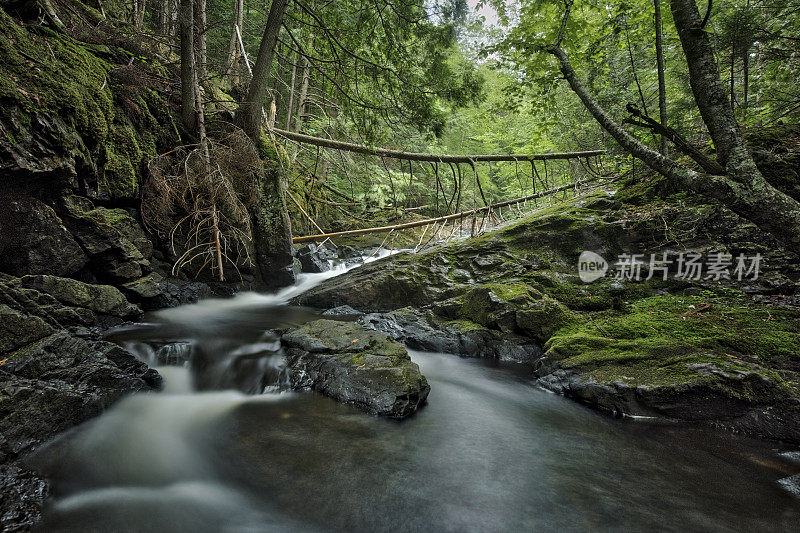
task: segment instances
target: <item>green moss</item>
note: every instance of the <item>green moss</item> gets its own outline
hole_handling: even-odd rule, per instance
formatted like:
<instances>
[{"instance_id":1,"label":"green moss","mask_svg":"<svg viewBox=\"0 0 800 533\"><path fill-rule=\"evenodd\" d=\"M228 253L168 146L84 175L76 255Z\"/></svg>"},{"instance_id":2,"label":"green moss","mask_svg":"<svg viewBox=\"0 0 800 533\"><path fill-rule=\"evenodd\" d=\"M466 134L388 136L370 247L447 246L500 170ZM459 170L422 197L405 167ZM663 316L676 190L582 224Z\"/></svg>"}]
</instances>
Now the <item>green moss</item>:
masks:
<instances>
[{"instance_id":1,"label":"green moss","mask_svg":"<svg viewBox=\"0 0 800 533\"><path fill-rule=\"evenodd\" d=\"M149 88L114 87L112 72L117 66L113 62L117 49L113 52L105 45L82 43L65 34L54 32L42 26L21 26L0 9L0 54L4 59L0 67L0 119L10 141L23 147L32 141L32 123L45 130L36 135L46 135L54 153L70 164L70 156L85 168L96 168L103 193L115 198L132 198L138 196L142 161L157 154L157 145L174 139L169 106L162 96ZM133 107L138 108L135 127L115 100L121 91L134 102ZM90 16L93 10L80 6Z\"/></svg>"},{"instance_id":2,"label":"green moss","mask_svg":"<svg viewBox=\"0 0 800 533\"><path fill-rule=\"evenodd\" d=\"M506 301L523 303L533 299L541 298L541 294L536 291L529 285L519 282L512 282L510 283L495 283L487 284L487 287L498 297Z\"/></svg>"},{"instance_id":3,"label":"green moss","mask_svg":"<svg viewBox=\"0 0 800 533\"><path fill-rule=\"evenodd\" d=\"M751 305L739 297L718 296L714 297L658 295L632 302L625 311L608 311L586 315L584 320L574 321L559 331L546 343L547 357L563 368L579 369L592 379L615 380L620 375L628 382L638 385L648 385L716 378L727 373L754 373L775 382L784 382L781 372L794 379L795 372L800 369L800 311ZM709 364L713 371L703 372Z\"/></svg>"},{"instance_id":4,"label":"green moss","mask_svg":"<svg viewBox=\"0 0 800 533\"><path fill-rule=\"evenodd\" d=\"M463 333L474 331L482 331L485 329L477 323L467 320L451 320L443 323L442 325L447 329L454 329Z\"/></svg>"},{"instance_id":5,"label":"green moss","mask_svg":"<svg viewBox=\"0 0 800 533\"><path fill-rule=\"evenodd\" d=\"M547 341L558 331L568 326L577 319L576 315L559 302L550 298L544 298L531 302L523 309L516 312L516 324L524 333L541 342Z\"/></svg>"}]
</instances>

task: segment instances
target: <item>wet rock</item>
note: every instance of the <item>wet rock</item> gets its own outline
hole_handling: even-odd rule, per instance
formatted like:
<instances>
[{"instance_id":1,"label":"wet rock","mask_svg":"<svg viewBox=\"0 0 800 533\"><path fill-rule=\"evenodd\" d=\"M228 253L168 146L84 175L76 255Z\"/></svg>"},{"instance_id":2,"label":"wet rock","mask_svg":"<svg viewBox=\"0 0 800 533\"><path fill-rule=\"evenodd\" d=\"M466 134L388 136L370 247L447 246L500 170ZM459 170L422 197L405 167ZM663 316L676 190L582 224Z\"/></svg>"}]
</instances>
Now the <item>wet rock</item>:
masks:
<instances>
[{"instance_id":1,"label":"wet rock","mask_svg":"<svg viewBox=\"0 0 800 533\"><path fill-rule=\"evenodd\" d=\"M0 526L4 532L26 531L32 529L41 516L42 507L45 499L49 494L47 482L36 474L16 464L0 465L0 492L3 496L0 500Z\"/></svg>"},{"instance_id":2,"label":"wet rock","mask_svg":"<svg viewBox=\"0 0 800 533\"><path fill-rule=\"evenodd\" d=\"M301 265L302 272L313 273L320 273L330 270L330 265L329 260L337 257L335 252L330 251L325 247L311 243L300 247L297 252L297 258Z\"/></svg>"},{"instance_id":3,"label":"wet rock","mask_svg":"<svg viewBox=\"0 0 800 533\"><path fill-rule=\"evenodd\" d=\"M118 290L112 287L92 285L69 279L46 275L15 277L0 274L0 436L0 530L26 529L38 518L46 488L43 481L17 463L20 458L57 434L98 415L115 401L132 392L155 390L161 387L161 376L127 351L114 344L100 340L98 325L119 323L140 313L138 308L130 304Z\"/></svg>"},{"instance_id":4,"label":"wet rock","mask_svg":"<svg viewBox=\"0 0 800 533\"><path fill-rule=\"evenodd\" d=\"M363 315L364 313L344 304L343 306L340 306L326 310L322 314L326 316L352 316L354 317Z\"/></svg>"},{"instance_id":5,"label":"wet rock","mask_svg":"<svg viewBox=\"0 0 800 533\"><path fill-rule=\"evenodd\" d=\"M795 474L795 475L782 478L777 481L785 490L791 494L796 497L800 497L800 474Z\"/></svg>"},{"instance_id":6,"label":"wet rock","mask_svg":"<svg viewBox=\"0 0 800 533\"><path fill-rule=\"evenodd\" d=\"M45 275L39 276L25 276L20 279L23 287L34 289L52 296L65 305L87 309L101 315L108 315L121 318L134 318L141 314L141 310L136 306L131 304L117 288L107 285L93 285L71 279Z\"/></svg>"},{"instance_id":7,"label":"wet rock","mask_svg":"<svg viewBox=\"0 0 800 533\"><path fill-rule=\"evenodd\" d=\"M53 332L53 328L40 318L35 316L31 316L17 310L11 308L4 304L0 304L0 354L8 353L18 348L42 338Z\"/></svg>"},{"instance_id":8,"label":"wet rock","mask_svg":"<svg viewBox=\"0 0 800 533\"><path fill-rule=\"evenodd\" d=\"M141 305L144 310L153 310L177 306L196 302L204 298L212 296L212 291L207 284L200 282L193 282L172 278L166 278L155 272L146 276L121 285L120 289L133 301Z\"/></svg>"},{"instance_id":9,"label":"wet rock","mask_svg":"<svg viewBox=\"0 0 800 533\"><path fill-rule=\"evenodd\" d=\"M25 196L16 196L10 197L0 194L0 200L3 204L0 215L0 270L14 275L37 274L72 275L80 271L88 262L87 256L51 207L39 200Z\"/></svg>"},{"instance_id":10,"label":"wet rock","mask_svg":"<svg viewBox=\"0 0 800 533\"><path fill-rule=\"evenodd\" d=\"M518 335L499 332L465 320L445 320L431 313L405 309L393 312L380 314L376 313L366 315L360 318L358 322L369 328L382 332L414 349L455 354L464 357L479 357L523 363L534 363L542 354L542 348L532 340Z\"/></svg>"},{"instance_id":11,"label":"wet rock","mask_svg":"<svg viewBox=\"0 0 800 533\"><path fill-rule=\"evenodd\" d=\"M287 368L293 388L310 388L344 403L351 404L370 413L400 419L411 415L424 404L430 390L428 383L416 364L412 362L405 348L383 334L368 330L355 323L319 320L306 324L283 335L282 342L286 351Z\"/></svg>"},{"instance_id":12,"label":"wet rock","mask_svg":"<svg viewBox=\"0 0 800 533\"><path fill-rule=\"evenodd\" d=\"M192 351L192 345L187 342L176 342L160 346L155 349L155 360L160 365L182 366L188 363L191 357Z\"/></svg>"},{"instance_id":13,"label":"wet rock","mask_svg":"<svg viewBox=\"0 0 800 533\"><path fill-rule=\"evenodd\" d=\"M118 346L102 341L77 338L65 331L60 331L6 355L6 363L0 367L0 431L6 439L8 450L16 457L57 434L97 414L123 396L132 392L158 389L161 384L159 374Z\"/></svg>"},{"instance_id":14,"label":"wet rock","mask_svg":"<svg viewBox=\"0 0 800 533\"><path fill-rule=\"evenodd\" d=\"M348 305L359 310L369 312L381 312L390 311L408 306L423 306L438 300L443 289L450 281L435 274L424 264L420 264L411 254L400 254L369 263L344 275L335 277L295 298L292 303L321 308L331 308L343 305Z\"/></svg>"}]
</instances>

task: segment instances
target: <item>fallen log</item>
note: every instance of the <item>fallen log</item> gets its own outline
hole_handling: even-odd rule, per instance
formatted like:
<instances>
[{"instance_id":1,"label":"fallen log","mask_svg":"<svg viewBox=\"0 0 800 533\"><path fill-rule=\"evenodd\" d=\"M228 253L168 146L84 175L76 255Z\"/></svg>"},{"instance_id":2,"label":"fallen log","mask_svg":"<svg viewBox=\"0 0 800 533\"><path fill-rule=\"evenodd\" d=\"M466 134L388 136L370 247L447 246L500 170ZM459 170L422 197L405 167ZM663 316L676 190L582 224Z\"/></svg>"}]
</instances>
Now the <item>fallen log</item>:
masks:
<instances>
[{"instance_id":1,"label":"fallen log","mask_svg":"<svg viewBox=\"0 0 800 533\"><path fill-rule=\"evenodd\" d=\"M313 235L293 237L292 242L298 243L353 236L397 230L403 230L457 219L472 216L479 213L521 203L530 200L547 196L586 184L597 180L591 179L583 181L565 185L527 196L490 205L441 217L433 218L389 226L376 227Z\"/></svg>"},{"instance_id":2,"label":"fallen log","mask_svg":"<svg viewBox=\"0 0 800 533\"><path fill-rule=\"evenodd\" d=\"M271 128L272 132L280 136L300 143L363 154L396 159L432 162L473 164L477 162L496 161L524 161L566 159L577 159L598 156L605 154L607 150L601 150L570 152L555 152L551 153L511 155L505 154L453 155L407 152L381 148L372 148L367 146L311 136L279 129Z\"/></svg>"}]
</instances>

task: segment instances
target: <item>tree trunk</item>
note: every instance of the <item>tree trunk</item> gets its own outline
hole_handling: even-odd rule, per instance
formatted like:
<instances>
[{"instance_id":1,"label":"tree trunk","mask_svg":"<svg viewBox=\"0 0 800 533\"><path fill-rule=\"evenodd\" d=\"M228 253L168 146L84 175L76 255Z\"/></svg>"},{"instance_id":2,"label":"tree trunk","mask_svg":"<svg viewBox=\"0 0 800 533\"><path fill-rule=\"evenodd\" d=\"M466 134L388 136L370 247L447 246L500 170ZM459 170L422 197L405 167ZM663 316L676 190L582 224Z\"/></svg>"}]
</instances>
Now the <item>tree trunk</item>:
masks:
<instances>
[{"instance_id":1,"label":"tree trunk","mask_svg":"<svg viewBox=\"0 0 800 533\"><path fill-rule=\"evenodd\" d=\"M170 4L170 12L168 32L169 36L170 45L172 48L173 39L176 39L176 34L179 34L179 21L178 23L179 13L180 9L179 0L167 0Z\"/></svg>"},{"instance_id":2,"label":"tree trunk","mask_svg":"<svg viewBox=\"0 0 800 533\"><path fill-rule=\"evenodd\" d=\"M733 147L741 143L738 127L732 112L728 96L720 80L710 40L707 34L700 29L701 19L694 0L671 0L671 7L688 67L691 87L702 118L716 146L720 163L725 167Z\"/></svg>"},{"instance_id":3,"label":"tree trunk","mask_svg":"<svg viewBox=\"0 0 800 533\"><path fill-rule=\"evenodd\" d=\"M139 30L143 29L146 10L146 0L138 0L138 3L136 4L135 21L135 28Z\"/></svg>"},{"instance_id":4,"label":"tree trunk","mask_svg":"<svg viewBox=\"0 0 800 533\"><path fill-rule=\"evenodd\" d=\"M306 105L310 80L310 63L309 59L304 57L303 61L304 61L302 81L298 99L297 109L293 124L290 131L298 134L302 128ZM292 163L294 163L299 152L299 146L294 146L290 159Z\"/></svg>"},{"instance_id":5,"label":"tree trunk","mask_svg":"<svg viewBox=\"0 0 800 533\"><path fill-rule=\"evenodd\" d=\"M252 225L253 241L257 277L261 288L271 290L292 284L294 280L293 265L293 254L291 225L286 204L287 185L276 164L267 164L265 170L257 176L257 185L255 199L250 209Z\"/></svg>"},{"instance_id":6,"label":"tree trunk","mask_svg":"<svg viewBox=\"0 0 800 533\"><path fill-rule=\"evenodd\" d=\"M293 109L295 96L297 69L297 64L295 60L293 63L291 76L289 96L287 106L286 122L285 129L291 129Z\"/></svg>"},{"instance_id":7,"label":"tree trunk","mask_svg":"<svg viewBox=\"0 0 800 533\"><path fill-rule=\"evenodd\" d=\"M272 289L291 284L294 280L291 229L285 196L287 185L283 176L275 163L267 165L266 171L257 175L256 197L250 209L251 213L254 251L258 279L263 288ZM267 92L270 71L275 48L288 0L272 0L266 26L253 71L253 76L245 99L240 103L236 113L236 119L241 128L256 144L260 143L263 105Z\"/></svg>"},{"instance_id":8,"label":"tree trunk","mask_svg":"<svg viewBox=\"0 0 800 533\"><path fill-rule=\"evenodd\" d=\"M241 51L238 37L241 33L243 24L244 8L243 0L234 0L234 4L233 23L231 29L231 36L229 42L224 73L226 74L230 72L232 68L237 70L234 75L237 79L234 79L234 84L238 83L238 68Z\"/></svg>"},{"instance_id":9,"label":"tree trunk","mask_svg":"<svg viewBox=\"0 0 800 533\"><path fill-rule=\"evenodd\" d=\"M206 9L206 0L194 0L194 38L196 71L197 77L201 83L207 77L207 66Z\"/></svg>"},{"instance_id":10,"label":"tree trunk","mask_svg":"<svg viewBox=\"0 0 800 533\"><path fill-rule=\"evenodd\" d=\"M299 133L302 128L306 105L310 80L310 62L308 58L304 58L304 62L302 82L298 100L297 110L293 127L291 131Z\"/></svg>"},{"instance_id":11,"label":"tree trunk","mask_svg":"<svg viewBox=\"0 0 800 533\"><path fill-rule=\"evenodd\" d=\"M633 53L630 39L628 22L626 16L625 23L625 31L626 41L632 72L639 96L641 105L645 115L649 115L647 105L639 79Z\"/></svg>"},{"instance_id":12,"label":"tree trunk","mask_svg":"<svg viewBox=\"0 0 800 533\"><path fill-rule=\"evenodd\" d=\"M672 12L689 68L690 83L698 108L718 151L718 159L726 171L726 175L713 175L700 173L680 167L677 163L642 144L625 131L600 105L578 78L565 53L557 45L545 49L559 60L562 72L573 90L596 119L624 149L678 185L720 202L738 214L774 236L796 254L800 253L800 203L768 184L758 170L746 148L717 69L708 35L701 28L701 18L694 0L671 0Z\"/></svg>"},{"instance_id":13,"label":"tree trunk","mask_svg":"<svg viewBox=\"0 0 800 533\"><path fill-rule=\"evenodd\" d=\"M663 39L661 9L660 4L661 0L654 0L655 38L659 95L659 111L661 126L668 127L667 105L665 79L665 66L663 50ZM660 141L661 139L660 151L663 156L668 157L667 138L661 134Z\"/></svg>"},{"instance_id":14,"label":"tree trunk","mask_svg":"<svg viewBox=\"0 0 800 533\"><path fill-rule=\"evenodd\" d=\"M742 107L746 109L748 107L749 79L749 49L745 50L742 58L743 62L743 102Z\"/></svg>"},{"instance_id":15,"label":"tree trunk","mask_svg":"<svg viewBox=\"0 0 800 533\"><path fill-rule=\"evenodd\" d=\"M196 106L194 85L196 77L194 51L194 31L193 0L180 0L179 24L180 28L181 76L181 116L183 125L192 135L196 135Z\"/></svg>"},{"instance_id":16,"label":"tree trunk","mask_svg":"<svg viewBox=\"0 0 800 533\"><path fill-rule=\"evenodd\" d=\"M253 76L245 99L240 103L236 113L236 119L240 126L250 138L257 142L260 135L261 127L263 104L267 94L270 71L276 44L288 0L273 0L270 9L266 26L253 71Z\"/></svg>"},{"instance_id":17,"label":"tree trunk","mask_svg":"<svg viewBox=\"0 0 800 533\"><path fill-rule=\"evenodd\" d=\"M162 0L159 10L157 33L162 36L168 34L169 30L169 26L170 6L171 2L168 0Z\"/></svg>"},{"instance_id":18,"label":"tree trunk","mask_svg":"<svg viewBox=\"0 0 800 533\"><path fill-rule=\"evenodd\" d=\"M730 60L730 103L731 109L735 111L735 45L732 45Z\"/></svg>"}]
</instances>

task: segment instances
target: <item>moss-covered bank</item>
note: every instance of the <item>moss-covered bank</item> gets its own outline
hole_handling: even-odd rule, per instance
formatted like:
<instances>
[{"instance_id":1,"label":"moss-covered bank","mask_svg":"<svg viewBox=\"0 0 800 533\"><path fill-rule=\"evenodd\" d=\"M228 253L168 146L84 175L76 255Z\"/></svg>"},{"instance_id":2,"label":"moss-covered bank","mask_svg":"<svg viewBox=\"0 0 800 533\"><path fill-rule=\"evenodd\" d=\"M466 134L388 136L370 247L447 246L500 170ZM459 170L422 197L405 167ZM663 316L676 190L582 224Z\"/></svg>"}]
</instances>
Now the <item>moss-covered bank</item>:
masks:
<instances>
[{"instance_id":1,"label":"moss-covered bank","mask_svg":"<svg viewBox=\"0 0 800 533\"><path fill-rule=\"evenodd\" d=\"M370 264L339 278L335 278L297 299L300 303L330 307L346 305L372 313L363 322L429 349L439 347L467 355L504 356L489 339L494 335L513 338L518 346L533 339L542 349L525 351L542 386L619 415L655 416L720 425L758 435L800 442L800 309L791 305L799 274L795 258L783 252L771 238L722 207L695 202L683 193L664 190L661 180L651 177L615 188L596 189L548 207L500 229L466 241L448 244L417 255L403 254ZM587 249L613 262L622 253L656 254L685 252L763 255L761 274L756 280L686 280L674 278L635 281L608 276L592 283L582 283L577 272L578 255ZM466 342L446 343L436 339L441 332L475 341L477 330L485 341L477 351Z\"/></svg>"}]
</instances>

